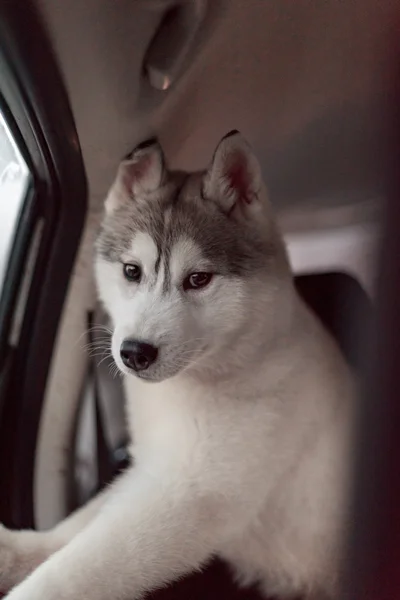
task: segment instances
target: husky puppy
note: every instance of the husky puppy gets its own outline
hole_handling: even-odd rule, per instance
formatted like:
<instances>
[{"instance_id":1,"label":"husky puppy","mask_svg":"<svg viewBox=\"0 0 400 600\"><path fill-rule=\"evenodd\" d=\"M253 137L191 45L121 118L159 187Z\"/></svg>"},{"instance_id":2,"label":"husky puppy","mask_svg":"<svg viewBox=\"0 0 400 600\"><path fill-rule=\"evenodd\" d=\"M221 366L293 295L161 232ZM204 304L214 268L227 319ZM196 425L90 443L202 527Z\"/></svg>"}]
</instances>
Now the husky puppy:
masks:
<instances>
[{"instance_id":1,"label":"husky puppy","mask_svg":"<svg viewBox=\"0 0 400 600\"><path fill-rule=\"evenodd\" d=\"M215 554L228 561L242 585L257 583L264 594L287 600L299 596L309 599L336 598L342 560L347 507L354 396L352 376L333 340L297 295L282 238L276 226L258 162L242 135L233 131L220 141L207 171L191 174L168 171L158 142L152 141L138 147L121 165L105 203L105 215L97 242L95 265L99 296L113 321L112 354L121 372L125 374L128 421L135 464L101 495L51 531L46 533L0 531L0 589L10 590L7 600L133 600L206 564Z\"/></svg>"}]
</instances>

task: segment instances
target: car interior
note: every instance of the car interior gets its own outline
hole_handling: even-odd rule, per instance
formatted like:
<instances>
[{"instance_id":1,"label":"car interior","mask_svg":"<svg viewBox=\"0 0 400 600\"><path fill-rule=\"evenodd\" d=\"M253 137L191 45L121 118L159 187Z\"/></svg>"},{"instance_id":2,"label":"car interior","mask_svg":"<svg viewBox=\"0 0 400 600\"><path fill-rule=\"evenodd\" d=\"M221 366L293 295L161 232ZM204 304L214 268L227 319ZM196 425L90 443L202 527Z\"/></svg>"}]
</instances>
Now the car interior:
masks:
<instances>
[{"instance_id":1,"label":"car interior","mask_svg":"<svg viewBox=\"0 0 400 600\"><path fill-rule=\"evenodd\" d=\"M93 275L93 247L103 210L104 200L121 159L142 141L157 135L171 167L188 171L205 168L217 141L231 129L239 129L250 141L260 159L272 203L287 246L298 290L337 340L347 360L362 380L365 373L366 337L375 318L381 241L388 190L388 148L394 128L391 119L398 3L385 0L320 1L236 0L0 0L0 521L11 527L48 529L95 494L129 463L122 382L105 351L111 333L109 319L97 301ZM225 564L215 560L208 568L152 595L157 599L259 598L257 590L239 589Z\"/></svg>"}]
</instances>

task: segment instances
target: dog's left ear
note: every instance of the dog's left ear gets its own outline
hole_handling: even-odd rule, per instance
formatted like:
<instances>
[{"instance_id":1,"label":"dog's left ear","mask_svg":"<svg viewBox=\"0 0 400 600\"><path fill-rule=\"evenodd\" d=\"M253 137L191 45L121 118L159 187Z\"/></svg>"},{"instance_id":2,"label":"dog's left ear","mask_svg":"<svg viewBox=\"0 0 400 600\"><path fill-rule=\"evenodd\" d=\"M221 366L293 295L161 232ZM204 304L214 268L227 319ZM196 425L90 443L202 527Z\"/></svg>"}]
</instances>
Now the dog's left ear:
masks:
<instances>
[{"instance_id":1,"label":"dog's left ear","mask_svg":"<svg viewBox=\"0 0 400 600\"><path fill-rule=\"evenodd\" d=\"M227 215L235 217L246 216L258 211L260 204L260 195L262 191L262 178L260 166L249 144L239 132L235 130L226 135L220 142L216 150L210 167L204 176L203 187L203 193L205 197L216 202Z\"/></svg>"},{"instance_id":2,"label":"dog's left ear","mask_svg":"<svg viewBox=\"0 0 400 600\"><path fill-rule=\"evenodd\" d=\"M153 192L156 192L163 183L165 171L165 164L163 152L159 143L156 139L151 139L137 146L121 163L118 170L117 176L106 200L105 205L107 212L111 212L120 205L129 201L140 200Z\"/></svg>"}]
</instances>

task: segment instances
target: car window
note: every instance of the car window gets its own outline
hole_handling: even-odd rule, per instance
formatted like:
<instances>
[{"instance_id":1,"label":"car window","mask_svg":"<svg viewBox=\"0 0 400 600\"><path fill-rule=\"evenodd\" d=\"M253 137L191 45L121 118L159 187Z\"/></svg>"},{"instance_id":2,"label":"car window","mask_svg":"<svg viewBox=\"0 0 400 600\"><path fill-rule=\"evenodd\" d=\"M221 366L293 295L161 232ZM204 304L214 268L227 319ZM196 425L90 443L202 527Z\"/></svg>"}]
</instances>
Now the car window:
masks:
<instances>
[{"instance_id":1,"label":"car window","mask_svg":"<svg viewBox=\"0 0 400 600\"><path fill-rule=\"evenodd\" d=\"M12 251L12 246L19 219L26 195L30 180L30 172L22 156L7 124L3 114L0 109L0 297L4 286L10 254Z\"/></svg>"}]
</instances>

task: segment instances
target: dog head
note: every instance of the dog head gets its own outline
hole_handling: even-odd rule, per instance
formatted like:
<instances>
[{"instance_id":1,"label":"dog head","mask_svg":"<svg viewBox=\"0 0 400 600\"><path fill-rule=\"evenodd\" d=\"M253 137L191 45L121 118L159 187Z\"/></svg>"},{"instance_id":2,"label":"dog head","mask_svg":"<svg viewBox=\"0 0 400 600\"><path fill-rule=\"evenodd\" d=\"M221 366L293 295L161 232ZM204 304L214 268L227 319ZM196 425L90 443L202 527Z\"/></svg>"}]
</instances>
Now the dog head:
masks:
<instances>
[{"instance_id":1,"label":"dog head","mask_svg":"<svg viewBox=\"0 0 400 600\"><path fill-rule=\"evenodd\" d=\"M291 284L291 277L282 241L276 229L259 165L250 147L238 132L233 132L221 140L207 171L190 174L171 172L166 168L162 151L157 141L151 141L138 147L121 165L105 204L105 215L96 246L96 275L99 295L113 322L112 354L120 370L150 381L161 381L185 370L215 367L231 353L251 352L253 345L266 343L260 337L269 326L270 335L274 334L282 309L285 291Z\"/></svg>"}]
</instances>

